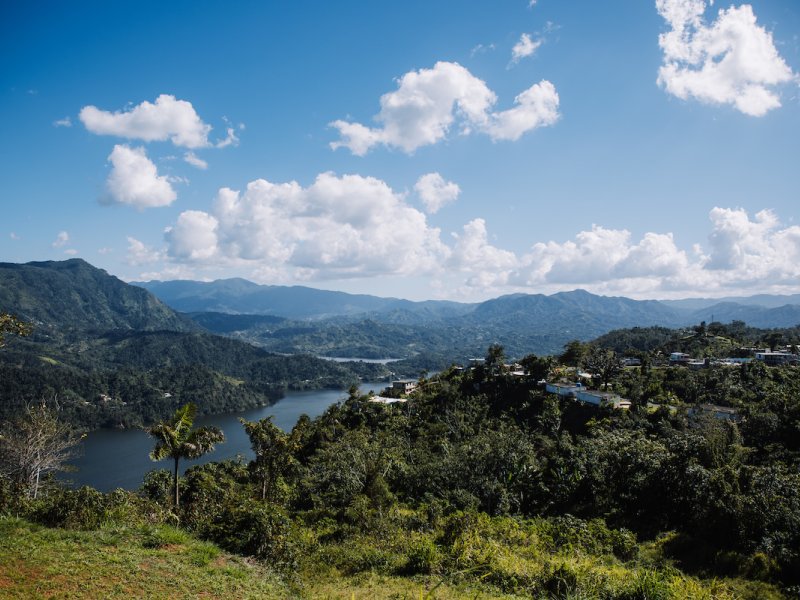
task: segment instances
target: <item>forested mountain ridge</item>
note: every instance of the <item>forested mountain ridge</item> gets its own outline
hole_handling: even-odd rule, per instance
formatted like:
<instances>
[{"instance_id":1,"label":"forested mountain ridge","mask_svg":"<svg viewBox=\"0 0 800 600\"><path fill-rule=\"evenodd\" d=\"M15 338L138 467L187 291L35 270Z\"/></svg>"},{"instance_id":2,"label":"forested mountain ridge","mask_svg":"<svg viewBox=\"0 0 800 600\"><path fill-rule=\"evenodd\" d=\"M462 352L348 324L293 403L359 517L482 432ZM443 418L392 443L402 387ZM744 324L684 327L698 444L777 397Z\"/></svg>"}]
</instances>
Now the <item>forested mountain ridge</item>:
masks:
<instances>
[{"instance_id":1,"label":"forested mountain ridge","mask_svg":"<svg viewBox=\"0 0 800 600\"><path fill-rule=\"evenodd\" d=\"M78 258L64 261L30 262L25 264L0 263L0 309L15 313L20 318L36 325L37 330L65 330L70 329L104 331L113 329L143 331L167 330L176 331L196 331L200 329L190 320L178 314L155 296L138 287L132 286Z\"/></svg>"},{"instance_id":2,"label":"forested mountain ridge","mask_svg":"<svg viewBox=\"0 0 800 600\"><path fill-rule=\"evenodd\" d=\"M600 296L581 290L551 294L512 294L473 304L438 301L418 302L297 287L263 286L240 278L210 282L176 281L139 283L176 309L194 311L192 318L216 332L254 343L273 351L285 353L306 352L330 356L376 358L398 357L409 358L425 353L457 361L477 355L490 343L502 343L511 355L558 353L572 339L589 340L619 328L659 326L675 328L713 320L724 321L743 320L757 327L790 327L800 323L800 305L792 304L799 296L757 296L740 302L635 300L623 297ZM246 315L274 317L274 321L244 319ZM238 319L222 317L225 313L238 315ZM214 311L214 316L203 316L203 311Z\"/></svg>"},{"instance_id":3,"label":"forested mountain ridge","mask_svg":"<svg viewBox=\"0 0 800 600\"><path fill-rule=\"evenodd\" d=\"M30 337L9 336L0 355L0 420L18 414L26 404L43 400L56 401L64 418L85 428L138 426L171 413L180 405L190 401L197 404L201 414L235 411L268 404L281 397L286 388L344 388L362 378L376 379L388 373L381 365L342 365L308 356L278 356L244 342L211 334L189 318L174 311L147 291L125 283L77 258L61 262L28 263L24 265L0 264L0 312L13 314L31 325ZM253 318L245 318L246 324L253 324Z\"/></svg>"},{"instance_id":4,"label":"forested mountain ridge","mask_svg":"<svg viewBox=\"0 0 800 600\"><path fill-rule=\"evenodd\" d=\"M184 312L220 312L224 313L270 315L293 319L317 319L340 316L362 315L376 313L388 313L399 310L424 312L433 310L445 315L456 314L470 306L448 301L434 301L416 302L400 299L316 289L303 286L289 286L259 285L243 279L236 278L209 282L187 281L166 281L134 282L134 284L150 291L175 309Z\"/></svg>"}]
</instances>

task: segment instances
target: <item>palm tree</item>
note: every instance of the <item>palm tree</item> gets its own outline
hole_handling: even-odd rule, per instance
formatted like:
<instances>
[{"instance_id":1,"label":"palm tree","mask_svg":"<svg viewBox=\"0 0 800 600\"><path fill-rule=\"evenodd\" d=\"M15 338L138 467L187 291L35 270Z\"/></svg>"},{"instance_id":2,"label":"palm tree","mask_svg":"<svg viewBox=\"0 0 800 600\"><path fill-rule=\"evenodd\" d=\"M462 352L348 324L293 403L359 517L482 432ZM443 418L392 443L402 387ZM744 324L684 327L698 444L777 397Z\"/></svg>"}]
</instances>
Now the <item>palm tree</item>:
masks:
<instances>
[{"instance_id":1,"label":"palm tree","mask_svg":"<svg viewBox=\"0 0 800 600\"><path fill-rule=\"evenodd\" d=\"M149 435L157 440L155 448L150 453L151 460L158 461L168 458L174 459L174 498L175 508L179 508L179 462L181 458L190 459L195 459L213 450L216 443L224 442L224 434L216 427L211 426L192 429L197 409L195 403L188 403L177 410L171 419L154 424L146 431Z\"/></svg>"}]
</instances>

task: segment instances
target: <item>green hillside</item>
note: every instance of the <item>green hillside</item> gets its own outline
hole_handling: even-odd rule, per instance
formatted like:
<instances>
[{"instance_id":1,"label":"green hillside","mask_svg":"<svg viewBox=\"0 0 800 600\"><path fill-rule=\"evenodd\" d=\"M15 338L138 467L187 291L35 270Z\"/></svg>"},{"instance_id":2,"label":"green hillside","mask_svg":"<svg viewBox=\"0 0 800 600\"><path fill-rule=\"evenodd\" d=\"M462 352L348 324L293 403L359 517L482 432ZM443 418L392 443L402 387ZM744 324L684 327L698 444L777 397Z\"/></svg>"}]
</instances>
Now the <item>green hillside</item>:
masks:
<instances>
[{"instance_id":1,"label":"green hillside","mask_svg":"<svg viewBox=\"0 0 800 600\"><path fill-rule=\"evenodd\" d=\"M389 373L379 365L333 363L308 356L284 356L272 354L242 341L206 333L200 325L172 310L144 289L127 284L77 258L69 261L0 265L0 312L14 314L32 326L30 337L9 336L0 355L0 420L19 414L26 404L43 400L59 405L62 417L81 427L134 427L165 417L187 401L196 403L201 414L237 411L270 404L281 397L285 389L346 388L361 377L376 380Z\"/></svg>"},{"instance_id":2,"label":"green hillside","mask_svg":"<svg viewBox=\"0 0 800 600\"><path fill-rule=\"evenodd\" d=\"M179 315L151 294L140 288L129 285L80 259L71 259L66 261L33 262L25 264L0 263L0 310L14 313L21 318L34 324L39 335L61 333L72 330L104 331L114 329L148 331L162 330L191 331L200 329L188 319Z\"/></svg>"}]
</instances>

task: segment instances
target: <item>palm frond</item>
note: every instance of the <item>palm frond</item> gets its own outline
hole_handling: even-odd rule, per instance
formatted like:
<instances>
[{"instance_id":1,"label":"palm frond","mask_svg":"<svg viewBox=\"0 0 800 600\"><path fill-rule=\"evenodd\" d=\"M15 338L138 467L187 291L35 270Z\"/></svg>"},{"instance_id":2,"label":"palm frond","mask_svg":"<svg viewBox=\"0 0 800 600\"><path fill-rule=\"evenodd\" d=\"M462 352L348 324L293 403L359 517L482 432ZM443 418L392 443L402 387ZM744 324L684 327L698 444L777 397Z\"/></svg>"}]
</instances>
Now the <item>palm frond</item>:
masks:
<instances>
[{"instance_id":1,"label":"palm frond","mask_svg":"<svg viewBox=\"0 0 800 600\"><path fill-rule=\"evenodd\" d=\"M174 423L173 427L178 432L180 437L184 437L186 432L190 430L196 417L197 408L194 403L190 402L178 409L173 417Z\"/></svg>"},{"instance_id":2,"label":"palm frond","mask_svg":"<svg viewBox=\"0 0 800 600\"><path fill-rule=\"evenodd\" d=\"M165 444L158 442L154 448L150 453L151 460L155 461L159 461L169 457L172 455L170 447Z\"/></svg>"}]
</instances>

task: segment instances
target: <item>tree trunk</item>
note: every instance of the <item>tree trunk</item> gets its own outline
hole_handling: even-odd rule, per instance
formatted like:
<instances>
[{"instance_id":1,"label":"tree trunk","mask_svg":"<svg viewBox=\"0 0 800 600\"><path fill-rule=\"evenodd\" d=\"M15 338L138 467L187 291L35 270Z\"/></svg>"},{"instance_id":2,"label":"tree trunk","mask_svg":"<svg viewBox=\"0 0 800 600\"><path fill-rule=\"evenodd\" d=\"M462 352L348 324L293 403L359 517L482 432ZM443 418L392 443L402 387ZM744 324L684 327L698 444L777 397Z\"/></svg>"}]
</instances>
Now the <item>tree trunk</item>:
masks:
<instances>
[{"instance_id":1,"label":"tree trunk","mask_svg":"<svg viewBox=\"0 0 800 600\"><path fill-rule=\"evenodd\" d=\"M40 476L41 470L38 466L36 472L36 476L33 491L33 500L37 499L40 480Z\"/></svg>"},{"instance_id":2,"label":"tree trunk","mask_svg":"<svg viewBox=\"0 0 800 600\"><path fill-rule=\"evenodd\" d=\"M174 460L174 502L176 510L179 508L179 458L176 457Z\"/></svg>"}]
</instances>

